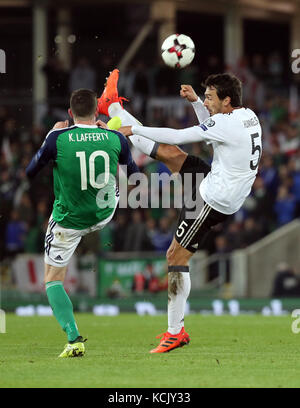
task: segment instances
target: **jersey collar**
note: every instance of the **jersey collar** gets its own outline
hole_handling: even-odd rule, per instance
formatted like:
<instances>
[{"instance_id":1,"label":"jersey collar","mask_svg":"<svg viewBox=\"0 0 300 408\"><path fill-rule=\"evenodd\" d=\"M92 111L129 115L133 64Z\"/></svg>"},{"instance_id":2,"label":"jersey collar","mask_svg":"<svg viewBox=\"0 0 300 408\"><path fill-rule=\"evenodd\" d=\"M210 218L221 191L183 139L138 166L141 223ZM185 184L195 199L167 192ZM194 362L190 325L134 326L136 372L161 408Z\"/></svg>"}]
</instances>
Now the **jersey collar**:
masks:
<instances>
[{"instance_id":1,"label":"jersey collar","mask_svg":"<svg viewBox=\"0 0 300 408\"><path fill-rule=\"evenodd\" d=\"M97 128L99 127L95 124L96 125L90 125L78 123L75 124L76 127L84 128L88 128L92 129Z\"/></svg>"}]
</instances>

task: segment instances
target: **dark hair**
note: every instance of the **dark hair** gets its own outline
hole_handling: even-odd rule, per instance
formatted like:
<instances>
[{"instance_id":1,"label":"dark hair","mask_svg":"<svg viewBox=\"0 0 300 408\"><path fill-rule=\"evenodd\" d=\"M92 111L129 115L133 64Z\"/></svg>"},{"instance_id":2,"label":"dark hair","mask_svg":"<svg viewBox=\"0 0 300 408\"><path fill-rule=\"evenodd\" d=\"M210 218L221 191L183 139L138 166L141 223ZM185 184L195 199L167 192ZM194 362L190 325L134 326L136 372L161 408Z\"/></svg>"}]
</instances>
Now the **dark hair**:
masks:
<instances>
[{"instance_id":1,"label":"dark hair","mask_svg":"<svg viewBox=\"0 0 300 408\"><path fill-rule=\"evenodd\" d=\"M217 96L222 100L226 98L226 97L230 97L231 101L231 107L238 107L242 106L242 84L240 80L232 74L224 73L222 74L215 74L208 76L208 77L203 84L204 87L212 87L216 88Z\"/></svg>"},{"instance_id":2,"label":"dark hair","mask_svg":"<svg viewBox=\"0 0 300 408\"><path fill-rule=\"evenodd\" d=\"M70 99L70 107L73 115L77 117L84 118L90 117L94 115L97 107L97 95L94 91L87 89L79 89L72 92Z\"/></svg>"}]
</instances>

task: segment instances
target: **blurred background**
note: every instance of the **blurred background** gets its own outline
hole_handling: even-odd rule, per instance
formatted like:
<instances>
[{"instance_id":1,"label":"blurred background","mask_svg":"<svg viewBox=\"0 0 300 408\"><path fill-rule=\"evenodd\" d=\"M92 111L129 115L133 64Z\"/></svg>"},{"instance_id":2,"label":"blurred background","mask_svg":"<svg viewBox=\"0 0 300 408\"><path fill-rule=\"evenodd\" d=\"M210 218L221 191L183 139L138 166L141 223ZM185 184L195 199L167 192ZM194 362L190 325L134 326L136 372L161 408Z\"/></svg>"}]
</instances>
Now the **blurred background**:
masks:
<instances>
[{"instance_id":1,"label":"blurred background","mask_svg":"<svg viewBox=\"0 0 300 408\"><path fill-rule=\"evenodd\" d=\"M47 314L43 280L43 255L44 237L53 202L52 167L46 167L30 185L26 179L25 168L56 121L66 119L70 93L76 88L89 88L101 95L106 76L116 67L120 69L119 94L130 100L123 106L145 125L182 128L198 124L193 109L179 97L180 83L191 84L200 96L205 92L200 83L210 74L227 71L235 74L243 81L244 105L257 113L263 128L263 153L257 178L250 195L241 209L225 224L214 229L203 251L199 251L192 261L191 268L192 290L189 301L190 310L212 310L220 314L228 306L229 310L265 310L267 314L277 307L271 300L282 298L283 307L294 308L300 303L300 113L299 109L300 67L300 0L286 0L145 1L65 0L0 0L0 189L0 274L1 290L0 307L7 311L22 307L21 313L30 313L35 307ZM69 266L65 286L72 298L75 309L103 314L114 314L124 310L153 314L166 307L167 274L165 254L177 225L178 209L149 208L151 209L118 209L113 220L104 230L86 236L80 244ZM178 70L165 67L160 55L160 47L164 39L172 33L184 33L193 39L196 49L194 61L186 69ZM141 170L150 177L153 172L169 172L163 164L150 159L133 148L132 153ZM185 151L198 155L210 163L210 154L205 145L199 143L182 147ZM164 187L162 182L155 193L160 197ZM120 183L127 182L120 175Z\"/></svg>"}]
</instances>

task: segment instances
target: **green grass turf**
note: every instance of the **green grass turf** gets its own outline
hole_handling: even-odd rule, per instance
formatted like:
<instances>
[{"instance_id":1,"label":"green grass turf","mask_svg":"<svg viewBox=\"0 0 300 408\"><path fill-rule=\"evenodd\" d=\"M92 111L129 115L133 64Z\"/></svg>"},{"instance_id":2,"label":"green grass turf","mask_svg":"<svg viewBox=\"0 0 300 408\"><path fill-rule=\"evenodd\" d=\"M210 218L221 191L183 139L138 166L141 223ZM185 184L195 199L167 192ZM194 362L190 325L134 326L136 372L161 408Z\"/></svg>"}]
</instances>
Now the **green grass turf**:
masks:
<instances>
[{"instance_id":1,"label":"green grass turf","mask_svg":"<svg viewBox=\"0 0 300 408\"><path fill-rule=\"evenodd\" d=\"M53 317L19 317L8 313L7 318L7 333L0 335L0 387L48 387L155 388L250 387L300 387L300 369L299 348L300 334L293 334L291 330L292 319L289 315L278 317L265 317L260 315L220 316L205 316L198 314L186 316L185 327L191 337L190 345L162 354L149 354L149 350L159 343L155 336L166 329L167 316L140 316L133 314L124 314L114 317L100 317L89 314L77 314L76 318L81 334L89 338L86 344L87 353L83 358L58 359L57 355L61 352L66 341L66 337Z\"/></svg>"}]
</instances>

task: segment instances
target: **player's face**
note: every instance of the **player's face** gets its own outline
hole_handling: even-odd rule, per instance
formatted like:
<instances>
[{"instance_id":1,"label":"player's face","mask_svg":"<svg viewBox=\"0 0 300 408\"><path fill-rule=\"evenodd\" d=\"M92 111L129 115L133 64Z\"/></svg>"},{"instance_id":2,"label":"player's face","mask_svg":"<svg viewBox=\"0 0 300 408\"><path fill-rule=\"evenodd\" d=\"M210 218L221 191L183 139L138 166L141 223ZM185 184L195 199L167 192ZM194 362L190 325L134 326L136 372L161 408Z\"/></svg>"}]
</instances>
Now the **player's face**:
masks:
<instances>
[{"instance_id":1,"label":"player's face","mask_svg":"<svg viewBox=\"0 0 300 408\"><path fill-rule=\"evenodd\" d=\"M222 101L218 97L216 89L213 87L207 87L204 95L205 95L204 105L208 110L211 116L218 113L222 113L223 107Z\"/></svg>"}]
</instances>

